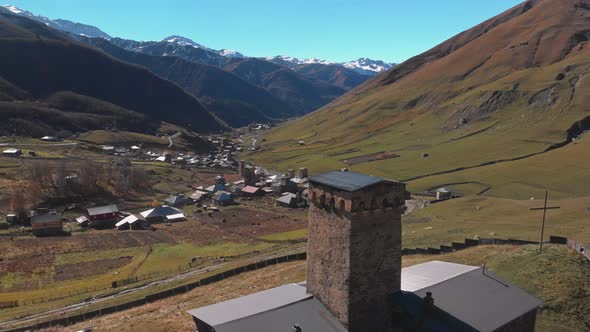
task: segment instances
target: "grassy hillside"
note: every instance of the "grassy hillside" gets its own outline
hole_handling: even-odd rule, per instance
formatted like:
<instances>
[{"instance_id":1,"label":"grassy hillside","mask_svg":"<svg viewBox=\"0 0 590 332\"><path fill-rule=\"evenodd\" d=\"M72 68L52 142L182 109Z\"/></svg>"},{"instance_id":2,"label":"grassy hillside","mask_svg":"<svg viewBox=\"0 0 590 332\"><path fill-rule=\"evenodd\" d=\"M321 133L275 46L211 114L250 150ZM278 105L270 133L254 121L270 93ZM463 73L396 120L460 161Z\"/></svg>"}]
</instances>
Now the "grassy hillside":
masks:
<instances>
[{"instance_id":1,"label":"grassy hillside","mask_svg":"<svg viewBox=\"0 0 590 332\"><path fill-rule=\"evenodd\" d=\"M279 169L307 166L314 173L345 167L344 160L379 152L394 152L399 158L363 162L349 167L354 170L401 180L540 153L554 145L568 140L582 130L570 130L574 123L590 115L585 106L590 100L585 76L590 70L589 55L584 32L590 28L590 11L573 0L541 0L527 2L457 36L427 52L373 79L318 111L283 125L267 135L260 151L248 157L256 162ZM540 173L531 183L535 186L543 186ZM424 189L431 184L424 183L413 189ZM567 192L565 181L558 190ZM508 190L495 192L505 196ZM297 143L301 140L305 141L304 146Z\"/></svg>"},{"instance_id":2,"label":"grassy hillside","mask_svg":"<svg viewBox=\"0 0 590 332\"><path fill-rule=\"evenodd\" d=\"M465 238L508 238L539 241L541 227L542 211L530 211L530 208L543 206L543 197L536 196L534 200L523 200L519 201L501 198L485 197L466 197L434 204L423 209L417 210L402 218L403 226L403 240L404 246L409 248L418 247L438 246L442 244L449 244L453 241L462 243ZM547 219L545 229L545 241L552 235L557 235L569 237L585 243L590 243L590 230L587 225L590 215L587 210L590 205L590 198L585 197L573 199L555 200L550 201L551 206L561 206L560 210L552 210L547 213Z\"/></svg>"},{"instance_id":3,"label":"grassy hillside","mask_svg":"<svg viewBox=\"0 0 590 332\"><path fill-rule=\"evenodd\" d=\"M587 277L590 272L590 265L575 254L569 252L563 247L550 247L540 256L533 247L492 246L473 248L448 255L403 257L403 266L409 266L433 260L441 260L464 264L477 265L486 264L487 268L543 299L546 307L537 317L537 331L581 331L588 328L589 297L590 285ZM92 326L93 330L100 331L118 330L123 331L139 331L147 329L168 330L188 330L194 327L191 317L186 311L292 282L304 281L306 271L304 262L291 262L270 267L257 271L242 274L217 283L198 288L190 292L143 306L109 315L73 326L72 330Z\"/></svg>"}]
</instances>

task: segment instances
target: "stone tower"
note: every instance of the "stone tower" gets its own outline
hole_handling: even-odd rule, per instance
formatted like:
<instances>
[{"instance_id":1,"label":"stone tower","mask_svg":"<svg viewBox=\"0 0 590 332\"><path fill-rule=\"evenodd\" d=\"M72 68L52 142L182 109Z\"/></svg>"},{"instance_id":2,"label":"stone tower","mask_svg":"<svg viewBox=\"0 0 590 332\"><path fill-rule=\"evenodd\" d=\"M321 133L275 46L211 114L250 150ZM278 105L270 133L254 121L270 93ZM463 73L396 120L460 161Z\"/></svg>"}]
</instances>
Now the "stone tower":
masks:
<instances>
[{"instance_id":1,"label":"stone tower","mask_svg":"<svg viewBox=\"0 0 590 332\"><path fill-rule=\"evenodd\" d=\"M401 260L401 210L404 205L407 194L404 184L358 173L342 171L334 171L310 178L310 192L309 227L307 261L308 270L307 281L307 290L322 302L351 332L362 331L390 331L392 324L392 307L389 301L390 295L400 290Z\"/></svg>"}]
</instances>

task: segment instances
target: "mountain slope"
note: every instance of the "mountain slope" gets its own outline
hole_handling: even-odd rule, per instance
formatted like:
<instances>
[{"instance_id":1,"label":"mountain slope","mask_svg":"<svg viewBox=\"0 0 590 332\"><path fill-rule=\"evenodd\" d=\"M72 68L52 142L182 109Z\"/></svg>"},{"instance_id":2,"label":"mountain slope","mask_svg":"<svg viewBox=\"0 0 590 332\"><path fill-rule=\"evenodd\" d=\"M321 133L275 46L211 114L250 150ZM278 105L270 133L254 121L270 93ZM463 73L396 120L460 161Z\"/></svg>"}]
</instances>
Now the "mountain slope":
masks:
<instances>
[{"instance_id":1,"label":"mountain slope","mask_svg":"<svg viewBox=\"0 0 590 332\"><path fill-rule=\"evenodd\" d=\"M227 65L223 67L227 71L231 72L247 81L264 88L274 96L292 107L300 115L314 110L330 102L345 92L345 90L337 86L325 82L300 75L287 68L262 60L254 58L245 58L243 59L234 59Z\"/></svg>"},{"instance_id":2,"label":"mountain slope","mask_svg":"<svg viewBox=\"0 0 590 332\"><path fill-rule=\"evenodd\" d=\"M41 100L61 91L72 91L79 95L93 97L148 116L152 118L189 126L198 131L217 131L225 127L214 117L193 97L174 84L161 78L142 68L119 61L100 52L72 41L64 35L39 23L25 18L7 14L0 14L0 77L30 94L32 100Z\"/></svg>"},{"instance_id":3,"label":"mountain slope","mask_svg":"<svg viewBox=\"0 0 590 332\"><path fill-rule=\"evenodd\" d=\"M373 174L408 180L438 173L455 172L463 168L535 154L570 140L589 126L587 121L576 122L590 116L584 105L590 102L586 76L590 71L590 53L587 42L590 38L590 6L583 2L571 0L532 0L515 7L370 80L318 111L287 124L269 134L260 154L252 156L256 161L280 168L290 168L303 163L317 172L349 165L353 169ZM396 153L397 158L383 158L383 151ZM297 144L298 140L305 140L304 147Z\"/></svg>"},{"instance_id":4,"label":"mountain slope","mask_svg":"<svg viewBox=\"0 0 590 332\"><path fill-rule=\"evenodd\" d=\"M112 56L124 61L142 66L163 77L177 84L198 98L212 112L233 127L239 127L247 125L253 122L264 122L291 117L294 112L288 105L275 98L264 89L254 86L230 73L215 67L188 61L173 56L154 56L137 52L127 51L112 44L107 40L96 38L81 38L87 43L102 50Z\"/></svg>"}]
</instances>

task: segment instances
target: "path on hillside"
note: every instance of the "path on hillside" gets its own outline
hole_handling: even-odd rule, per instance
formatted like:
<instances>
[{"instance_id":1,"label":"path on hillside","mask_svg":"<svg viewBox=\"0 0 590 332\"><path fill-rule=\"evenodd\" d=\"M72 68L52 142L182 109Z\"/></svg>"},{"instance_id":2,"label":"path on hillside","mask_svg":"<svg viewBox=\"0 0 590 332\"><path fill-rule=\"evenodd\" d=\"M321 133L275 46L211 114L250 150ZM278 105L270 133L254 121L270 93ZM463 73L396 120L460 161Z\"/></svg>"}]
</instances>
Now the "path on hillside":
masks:
<instances>
[{"instance_id":1,"label":"path on hillside","mask_svg":"<svg viewBox=\"0 0 590 332\"><path fill-rule=\"evenodd\" d=\"M266 256L250 258L234 261L225 262L196 270L189 271L181 274L164 279L148 283L148 284L132 288L124 289L117 293L83 302L78 303L63 307L42 312L25 317L0 323L0 329L9 329L24 325L31 325L44 320L49 320L54 315L64 316L68 313L87 307L91 305L119 298L128 295L133 294L151 287L187 280L212 271L225 267L226 265L238 262L242 262L246 265L253 261L266 260L304 251L305 247L294 249L284 253Z\"/></svg>"}]
</instances>

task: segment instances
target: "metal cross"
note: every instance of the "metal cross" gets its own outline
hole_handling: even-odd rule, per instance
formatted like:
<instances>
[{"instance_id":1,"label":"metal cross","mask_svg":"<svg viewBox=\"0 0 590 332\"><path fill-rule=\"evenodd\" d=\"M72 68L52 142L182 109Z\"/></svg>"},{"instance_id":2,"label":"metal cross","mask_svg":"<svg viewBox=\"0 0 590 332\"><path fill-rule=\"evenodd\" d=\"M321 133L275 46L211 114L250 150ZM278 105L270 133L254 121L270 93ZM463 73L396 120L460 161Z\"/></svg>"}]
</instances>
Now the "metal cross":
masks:
<instances>
[{"instance_id":1,"label":"metal cross","mask_svg":"<svg viewBox=\"0 0 590 332\"><path fill-rule=\"evenodd\" d=\"M560 209L560 207L558 206L548 207L547 205L548 195L548 191L545 192L544 206L540 208L531 208L529 209L533 211L536 210L543 210L543 217L542 221L541 234L539 251L542 252L543 243L544 231L546 216L546 214L547 210Z\"/></svg>"}]
</instances>

